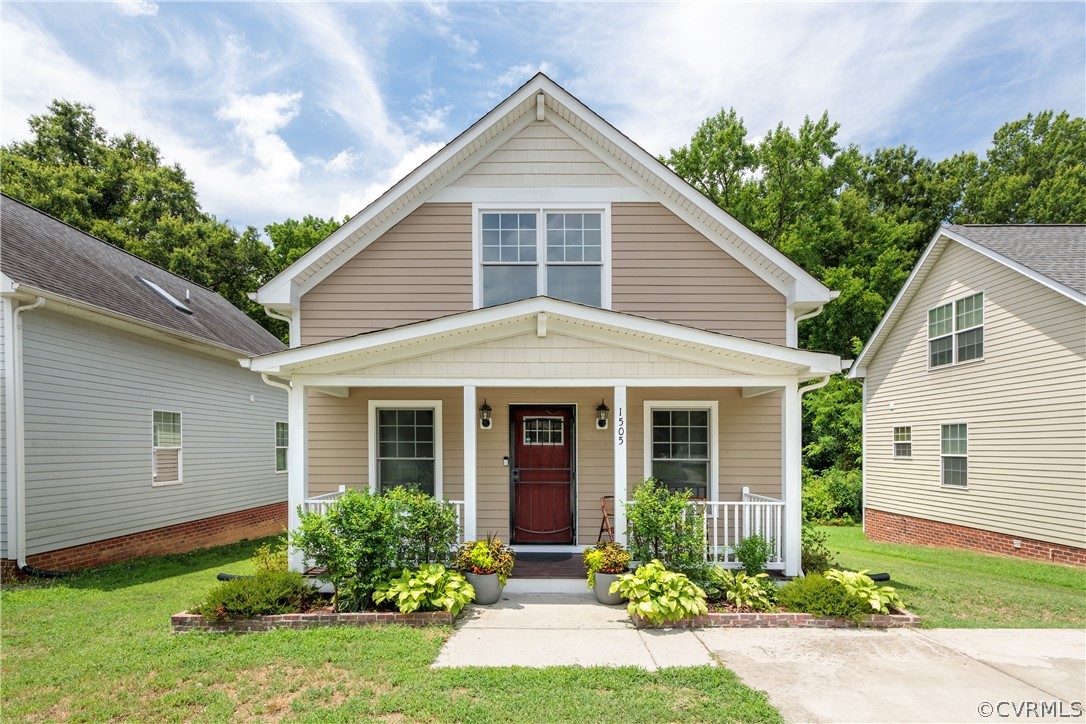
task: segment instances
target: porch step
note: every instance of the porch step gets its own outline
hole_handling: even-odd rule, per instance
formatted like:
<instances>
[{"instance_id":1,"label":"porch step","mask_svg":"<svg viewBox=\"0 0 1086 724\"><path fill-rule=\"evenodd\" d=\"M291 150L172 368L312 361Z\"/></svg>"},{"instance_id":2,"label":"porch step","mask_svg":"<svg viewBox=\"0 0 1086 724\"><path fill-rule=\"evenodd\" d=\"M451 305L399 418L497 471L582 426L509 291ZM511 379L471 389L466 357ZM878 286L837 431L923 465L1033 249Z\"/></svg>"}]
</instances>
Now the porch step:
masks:
<instances>
[{"instance_id":1,"label":"porch step","mask_svg":"<svg viewBox=\"0 0 1086 724\"><path fill-rule=\"evenodd\" d=\"M586 577L574 578L517 578L514 573L508 580L502 595L509 594L542 593L553 593L584 594L589 593Z\"/></svg>"}]
</instances>

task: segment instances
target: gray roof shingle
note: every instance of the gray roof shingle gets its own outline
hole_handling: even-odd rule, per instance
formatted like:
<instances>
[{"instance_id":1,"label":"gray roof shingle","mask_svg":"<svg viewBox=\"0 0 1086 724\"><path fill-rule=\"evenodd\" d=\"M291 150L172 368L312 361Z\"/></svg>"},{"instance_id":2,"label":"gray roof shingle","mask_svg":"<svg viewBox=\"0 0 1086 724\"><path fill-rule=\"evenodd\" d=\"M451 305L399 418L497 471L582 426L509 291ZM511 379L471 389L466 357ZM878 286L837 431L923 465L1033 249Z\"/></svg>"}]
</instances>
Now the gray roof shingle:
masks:
<instances>
[{"instance_id":1,"label":"gray roof shingle","mask_svg":"<svg viewBox=\"0 0 1086 724\"><path fill-rule=\"evenodd\" d=\"M952 225L947 228L1003 256L1080 293L1086 293L1086 225Z\"/></svg>"},{"instance_id":2,"label":"gray roof shingle","mask_svg":"<svg viewBox=\"0 0 1086 724\"><path fill-rule=\"evenodd\" d=\"M0 195L0 270L15 282L176 332L180 334L251 355L265 354L285 349L283 344L221 296L4 195ZM192 315L181 311L140 281L139 277L149 280L169 293L191 310Z\"/></svg>"}]
</instances>

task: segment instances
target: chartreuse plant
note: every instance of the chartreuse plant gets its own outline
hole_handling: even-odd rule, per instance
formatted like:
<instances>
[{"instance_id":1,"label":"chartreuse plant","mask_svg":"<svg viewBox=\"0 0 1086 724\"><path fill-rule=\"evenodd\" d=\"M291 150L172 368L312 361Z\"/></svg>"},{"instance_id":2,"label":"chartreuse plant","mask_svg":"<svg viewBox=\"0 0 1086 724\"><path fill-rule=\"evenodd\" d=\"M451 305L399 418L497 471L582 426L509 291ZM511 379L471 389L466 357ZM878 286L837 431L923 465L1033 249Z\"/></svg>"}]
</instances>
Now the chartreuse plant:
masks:
<instances>
[{"instance_id":1,"label":"chartreuse plant","mask_svg":"<svg viewBox=\"0 0 1086 724\"><path fill-rule=\"evenodd\" d=\"M210 590L202 601L189 607L190 612L216 619L239 618L301 612L314 597L315 592L306 582L301 573L290 571L262 571L251 577L242 577L220 583Z\"/></svg>"},{"instance_id":2,"label":"chartreuse plant","mask_svg":"<svg viewBox=\"0 0 1086 724\"><path fill-rule=\"evenodd\" d=\"M617 593L629 600L628 611L631 615L636 615L655 625L678 621L707 613L706 594L684 574L668 571L658 559L649 563L641 566L633 573L623 575L610 586L610 593Z\"/></svg>"},{"instance_id":3,"label":"chartreuse plant","mask_svg":"<svg viewBox=\"0 0 1086 724\"><path fill-rule=\"evenodd\" d=\"M739 608L745 608L754 611L768 611L774 609L775 586L768 578L767 573L760 573L752 576L743 571L732 571L713 566L708 571L705 578L704 587L710 599L724 600Z\"/></svg>"},{"instance_id":4,"label":"chartreuse plant","mask_svg":"<svg viewBox=\"0 0 1086 724\"><path fill-rule=\"evenodd\" d=\"M624 549L620 543L611 541L612 542L599 542L593 547L587 548L583 551L582 558L583 564L587 572L588 588L592 589L595 584L595 573L617 574L626 573L631 559L630 553Z\"/></svg>"},{"instance_id":5,"label":"chartreuse plant","mask_svg":"<svg viewBox=\"0 0 1086 724\"><path fill-rule=\"evenodd\" d=\"M779 601L788 611L808 613L818 616L849 618L860 620L871 611L865 602L849 593L843 585L820 574L813 574L802 578L797 578L782 587L779 592Z\"/></svg>"},{"instance_id":6,"label":"chartreuse plant","mask_svg":"<svg viewBox=\"0 0 1086 724\"><path fill-rule=\"evenodd\" d=\"M396 606L401 613L412 613L418 611L449 611L455 616L469 603L475 599L475 589L459 572L447 570L442 564L422 564L416 571L403 570L401 574L379 585L373 596L375 602L379 603L388 602Z\"/></svg>"},{"instance_id":7,"label":"chartreuse plant","mask_svg":"<svg viewBox=\"0 0 1086 724\"><path fill-rule=\"evenodd\" d=\"M875 582L867 575L868 570L864 569L857 572L834 569L828 571L824 574L827 579L837 582L843 586L849 594L865 602L876 613L888 614L891 605L899 609L904 609L904 603L894 587L890 586L876 586Z\"/></svg>"},{"instance_id":8,"label":"chartreuse plant","mask_svg":"<svg viewBox=\"0 0 1086 724\"><path fill-rule=\"evenodd\" d=\"M498 574L500 586L504 587L515 562L515 551L507 546L498 537L488 536L487 541L466 541L459 549L456 556L456 564L460 571L469 572L479 575Z\"/></svg>"}]
</instances>

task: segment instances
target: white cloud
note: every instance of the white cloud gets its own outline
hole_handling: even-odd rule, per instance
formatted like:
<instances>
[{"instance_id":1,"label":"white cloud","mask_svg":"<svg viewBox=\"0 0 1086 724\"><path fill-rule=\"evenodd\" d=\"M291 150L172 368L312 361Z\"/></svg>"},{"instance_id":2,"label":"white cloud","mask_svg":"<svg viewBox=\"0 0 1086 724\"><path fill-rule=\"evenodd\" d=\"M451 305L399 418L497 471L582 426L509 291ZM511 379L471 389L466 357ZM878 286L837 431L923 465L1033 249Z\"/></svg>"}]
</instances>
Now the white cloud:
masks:
<instances>
[{"instance_id":1,"label":"white cloud","mask_svg":"<svg viewBox=\"0 0 1086 724\"><path fill-rule=\"evenodd\" d=\"M386 170L375 180L359 190L341 192L337 197L336 217L356 214L406 176L443 147L442 142L433 144L421 144L410 149L396 165Z\"/></svg>"},{"instance_id":2,"label":"white cloud","mask_svg":"<svg viewBox=\"0 0 1086 724\"><path fill-rule=\"evenodd\" d=\"M113 0L113 4L122 14L130 16L157 16L159 9L158 3L148 2L144 0Z\"/></svg>"},{"instance_id":3,"label":"white cloud","mask_svg":"<svg viewBox=\"0 0 1086 724\"><path fill-rule=\"evenodd\" d=\"M528 62L513 66L497 78L496 85L500 88L518 87L526 82L538 72L542 72L553 80L557 80L557 66L547 61L537 63Z\"/></svg>"},{"instance_id":4,"label":"white cloud","mask_svg":"<svg viewBox=\"0 0 1086 724\"><path fill-rule=\"evenodd\" d=\"M268 93L261 95L249 95L231 96L216 113L217 118L234 122L234 131L244 149L257 164L263 173L265 183L281 188L298 179L302 165L283 138L276 133L298 115L302 93Z\"/></svg>"},{"instance_id":5,"label":"white cloud","mask_svg":"<svg viewBox=\"0 0 1086 724\"><path fill-rule=\"evenodd\" d=\"M320 164L326 172L339 175L344 175L356 170L360 167L362 159L362 155L354 153L352 148L348 148L341 151L331 159Z\"/></svg>"}]
</instances>

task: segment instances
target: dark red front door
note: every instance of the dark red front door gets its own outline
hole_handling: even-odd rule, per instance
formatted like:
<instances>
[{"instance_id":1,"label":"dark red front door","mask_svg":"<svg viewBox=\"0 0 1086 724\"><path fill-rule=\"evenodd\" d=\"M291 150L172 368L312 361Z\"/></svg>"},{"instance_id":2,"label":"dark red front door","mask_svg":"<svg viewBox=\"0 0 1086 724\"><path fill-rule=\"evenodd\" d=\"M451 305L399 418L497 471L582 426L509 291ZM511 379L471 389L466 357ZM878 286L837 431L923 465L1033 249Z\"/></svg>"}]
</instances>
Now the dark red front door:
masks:
<instances>
[{"instance_id":1,"label":"dark red front door","mask_svg":"<svg viewBox=\"0 0 1086 724\"><path fill-rule=\"evenodd\" d=\"M570 407L515 407L512 416L513 458L512 463L513 541L517 543L539 543L568 544L573 542L572 509L573 485L573 415Z\"/></svg>"}]
</instances>

